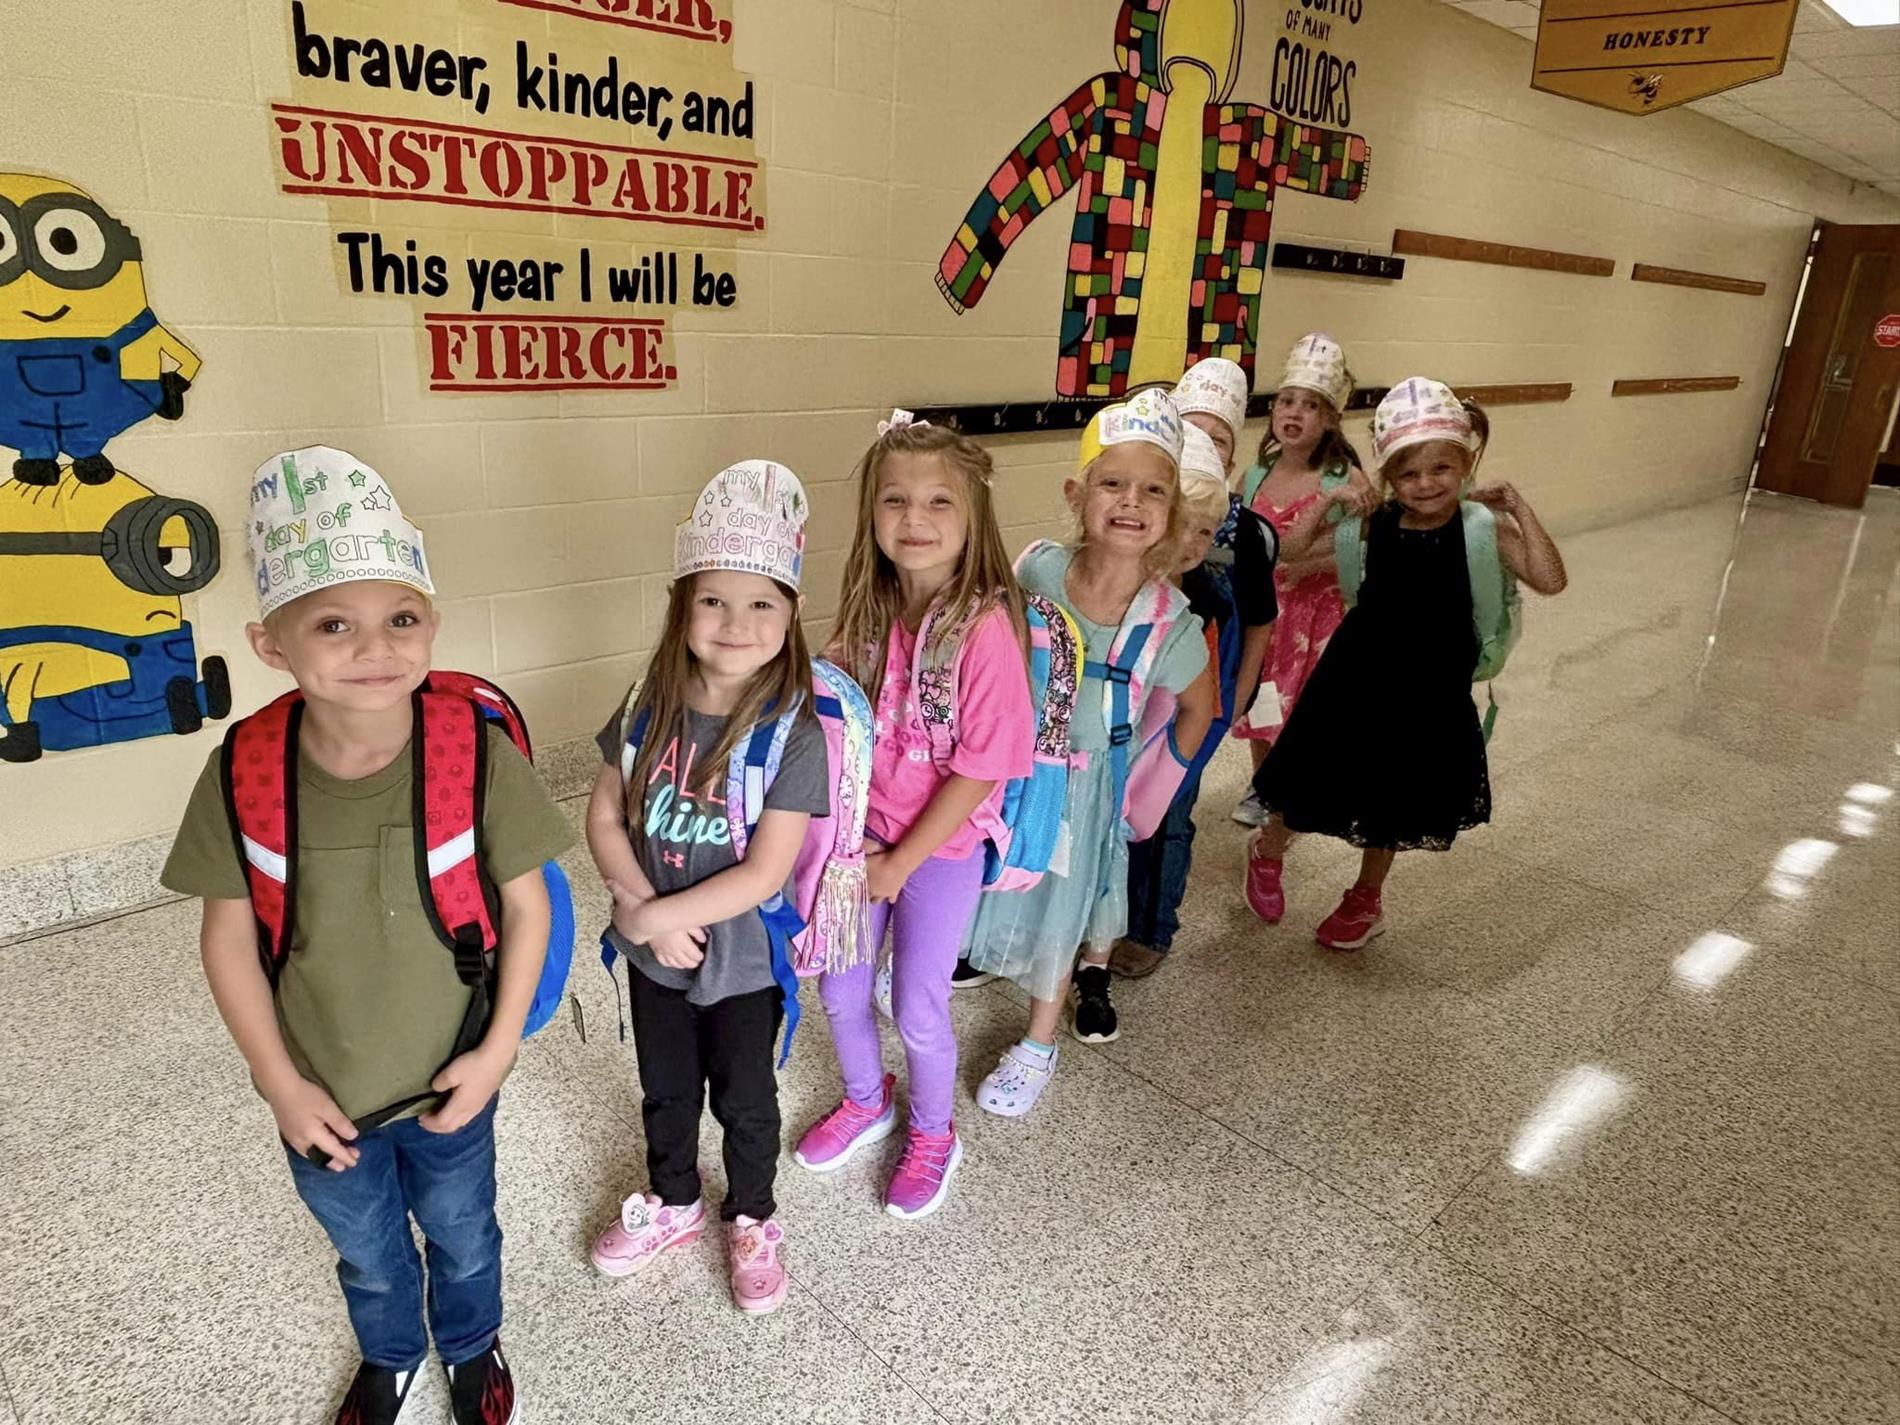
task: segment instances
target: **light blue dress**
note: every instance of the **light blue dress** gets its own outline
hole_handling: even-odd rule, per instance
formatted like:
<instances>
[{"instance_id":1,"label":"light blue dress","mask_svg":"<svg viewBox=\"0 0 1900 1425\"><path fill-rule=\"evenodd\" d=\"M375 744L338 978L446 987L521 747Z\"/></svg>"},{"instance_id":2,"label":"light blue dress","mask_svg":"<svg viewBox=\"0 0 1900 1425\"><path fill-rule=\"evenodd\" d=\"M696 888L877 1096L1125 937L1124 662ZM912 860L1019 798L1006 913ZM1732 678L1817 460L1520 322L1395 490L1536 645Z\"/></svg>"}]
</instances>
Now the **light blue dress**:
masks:
<instances>
[{"instance_id":1,"label":"light blue dress","mask_svg":"<svg viewBox=\"0 0 1900 1425\"><path fill-rule=\"evenodd\" d=\"M1070 768L1064 830L1050 873L1027 891L984 893L966 936L967 956L975 968L1013 980L1035 999L1054 999L1072 969L1078 949L1085 944L1106 946L1125 933L1127 922L1128 845L1120 807L1112 805L1112 777L1103 681L1098 677L1082 677L1070 730L1072 750L1087 754L1085 766ZM1068 605L1086 644L1086 660L1105 664L1118 628L1087 621L1069 605L1065 579L1074 551L1053 545L1028 558L1018 572L1026 591L1043 594ZM1208 650L1199 616L1184 614L1172 627L1154 663L1150 685L1178 694L1192 684L1208 664ZM1140 726L1141 707L1131 708L1131 723Z\"/></svg>"}]
</instances>

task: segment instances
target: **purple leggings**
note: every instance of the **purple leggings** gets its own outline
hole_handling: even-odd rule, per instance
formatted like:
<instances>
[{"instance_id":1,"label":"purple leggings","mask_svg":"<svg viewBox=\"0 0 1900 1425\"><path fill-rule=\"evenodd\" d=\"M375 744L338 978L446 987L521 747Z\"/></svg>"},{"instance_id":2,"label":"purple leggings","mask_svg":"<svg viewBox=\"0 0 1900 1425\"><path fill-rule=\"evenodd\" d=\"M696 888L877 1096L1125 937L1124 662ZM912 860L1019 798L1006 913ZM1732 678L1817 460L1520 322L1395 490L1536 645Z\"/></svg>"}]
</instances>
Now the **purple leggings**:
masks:
<instances>
[{"instance_id":1,"label":"purple leggings","mask_svg":"<svg viewBox=\"0 0 1900 1425\"><path fill-rule=\"evenodd\" d=\"M910 1122L915 1129L935 1135L947 1132L952 1122L958 1051L950 1019L951 978L982 887L983 856L978 852L958 861L931 857L906 881L895 901L871 904L869 929L872 959L840 974L824 974L819 987L828 1016L848 1098L872 1106L880 1101L883 1065L872 994L877 947L882 945L886 927L893 920L893 1009L906 1050L909 1074Z\"/></svg>"}]
</instances>

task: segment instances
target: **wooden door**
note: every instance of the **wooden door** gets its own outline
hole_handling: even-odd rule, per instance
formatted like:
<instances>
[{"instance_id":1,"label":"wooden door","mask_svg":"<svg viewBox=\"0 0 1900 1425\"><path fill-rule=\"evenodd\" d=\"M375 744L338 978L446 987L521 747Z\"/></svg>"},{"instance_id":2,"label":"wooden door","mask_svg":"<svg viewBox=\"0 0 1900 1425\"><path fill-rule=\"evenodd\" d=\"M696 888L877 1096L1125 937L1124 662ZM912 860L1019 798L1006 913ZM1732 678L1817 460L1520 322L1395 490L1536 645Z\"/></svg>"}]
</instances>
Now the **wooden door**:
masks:
<instances>
[{"instance_id":1,"label":"wooden door","mask_svg":"<svg viewBox=\"0 0 1900 1425\"><path fill-rule=\"evenodd\" d=\"M1885 317L1900 316L1900 225L1826 225L1821 228L1803 298L1776 391L1756 483L1759 488L1856 508L1863 503L1881 447L1886 443L1900 381L1900 348L1878 345L1874 333Z\"/></svg>"}]
</instances>

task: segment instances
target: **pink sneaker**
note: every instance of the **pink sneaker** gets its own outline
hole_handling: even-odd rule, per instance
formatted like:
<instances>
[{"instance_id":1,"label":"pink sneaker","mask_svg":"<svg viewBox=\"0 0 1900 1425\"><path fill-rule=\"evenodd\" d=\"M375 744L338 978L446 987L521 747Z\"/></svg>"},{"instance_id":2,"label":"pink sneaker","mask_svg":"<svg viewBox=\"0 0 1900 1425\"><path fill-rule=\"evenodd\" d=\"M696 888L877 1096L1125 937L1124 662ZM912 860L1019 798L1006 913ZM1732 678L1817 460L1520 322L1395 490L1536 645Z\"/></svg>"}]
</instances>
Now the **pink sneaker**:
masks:
<instances>
[{"instance_id":1,"label":"pink sneaker","mask_svg":"<svg viewBox=\"0 0 1900 1425\"><path fill-rule=\"evenodd\" d=\"M1346 892L1340 904L1317 929L1316 938L1321 945L1336 950L1357 950L1383 932L1381 892L1377 889L1355 885Z\"/></svg>"},{"instance_id":2,"label":"pink sneaker","mask_svg":"<svg viewBox=\"0 0 1900 1425\"><path fill-rule=\"evenodd\" d=\"M750 1314L764 1314L775 1310L784 1302L788 1289L787 1277L777 1255L782 1241L782 1229L774 1219L760 1221L741 1215L727 1225L727 1241L733 1301L738 1310Z\"/></svg>"},{"instance_id":3,"label":"pink sneaker","mask_svg":"<svg viewBox=\"0 0 1900 1425\"><path fill-rule=\"evenodd\" d=\"M908 1130L905 1150L889 1183L886 1195L886 1210L892 1216L906 1220L915 1220L933 1213L947 1197L950 1180L964 1153L953 1123L949 1131L941 1135L926 1134L913 1127Z\"/></svg>"},{"instance_id":4,"label":"pink sneaker","mask_svg":"<svg viewBox=\"0 0 1900 1425\"><path fill-rule=\"evenodd\" d=\"M880 1107L875 1110L868 1109L847 1098L805 1132L794 1152L795 1161L810 1171L823 1173L842 1168L858 1149L887 1138L895 1126L894 1099L894 1075L887 1074L883 1080Z\"/></svg>"},{"instance_id":5,"label":"pink sneaker","mask_svg":"<svg viewBox=\"0 0 1900 1425\"><path fill-rule=\"evenodd\" d=\"M1278 924L1284 916L1286 903L1282 883L1283 858L1255 855L1250 849L1247 859L1244 882L1245 900L1256 915L1268 924Z\"/></svg>"},{"instance_id":6,"label":"pink sneaker","mask_svg":"<svg viewBox=\"0 0 1900 1425\"><path fill-rule=\"evenodd\" d=\"M590 1254L594 1265L604 1274L620 1279L642 1270L663 1252L696 1241L704 1227L704 1202L696 1201L688 1207L665 1206L657 1195L637 1193L624 1201L619 1220L597 1237Z\"/></svg>"}]
</instances>

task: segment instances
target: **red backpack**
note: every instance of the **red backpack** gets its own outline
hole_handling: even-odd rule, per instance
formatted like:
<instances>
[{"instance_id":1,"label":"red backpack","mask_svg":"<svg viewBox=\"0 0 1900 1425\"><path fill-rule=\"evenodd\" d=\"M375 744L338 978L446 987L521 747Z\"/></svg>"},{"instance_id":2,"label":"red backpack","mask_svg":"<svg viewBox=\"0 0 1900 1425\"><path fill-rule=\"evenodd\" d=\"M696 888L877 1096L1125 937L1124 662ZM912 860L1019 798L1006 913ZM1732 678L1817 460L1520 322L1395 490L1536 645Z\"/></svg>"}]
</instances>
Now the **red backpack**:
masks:
<instances>
[{"instance_id":1,"label":"red backpack","mask_svg":"<svg viewBox=\"0 0 1900 1425\"><path fill-rule=\"evenodd\" d=\"M454 956L458 977L475 992L455 1052L473 1047L487 1026L492 985L492 954L499 941L500 894L482 869L481 833L486 775L486 722L497 721L525 756L533 755L525 721L512 699L491 683L464 673L433 671L414 695L416 734L412 737L415 857L421 901L439 939ZM303 711L302 695L294 690L230 727L224 743L221 780L236 847L246 873L265 973L274 989L293 942L297 883L296 808L298 731ZM553 911L549 949L524 1032L532 1033L551 1019L564 990L573 937L572 897L557 862L544 865Z\"/></svg>"}]
</instances>

